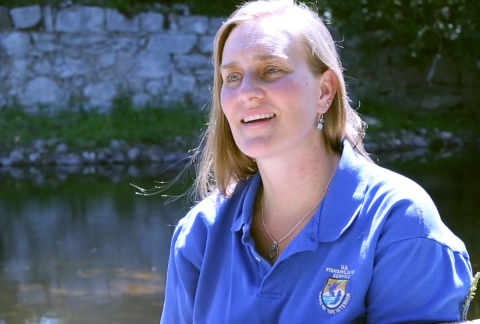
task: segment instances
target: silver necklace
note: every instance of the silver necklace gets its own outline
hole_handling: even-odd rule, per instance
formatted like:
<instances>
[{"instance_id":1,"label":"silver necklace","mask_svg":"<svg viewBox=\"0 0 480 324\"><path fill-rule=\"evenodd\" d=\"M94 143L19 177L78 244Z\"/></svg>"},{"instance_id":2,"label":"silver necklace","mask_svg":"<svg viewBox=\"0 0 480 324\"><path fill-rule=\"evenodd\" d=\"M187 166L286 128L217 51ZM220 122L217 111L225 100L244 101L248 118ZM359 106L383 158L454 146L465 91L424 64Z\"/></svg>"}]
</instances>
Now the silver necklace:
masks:
<instances>
[{"instance_id":1,"label":"silver necklace","mask_svg":"<svg viewBox=\"0 0 480 324\"><path fill-rule=\"evenodd\" d=\"M262 224L265 230L270 238L273 242L273 244L271 248L272 254L269 253L268 256L272 259L274 259L279 253L279 244L292 234L300 225L310 213L316 209L321 203L325 197L330 185L334 175L332 175L325 189L325 191L322 197L318 203L309 211L303 216L299 222L295 225L291 231L287 233L284 237L278 240L275 240L267 228L264 221L264 217L263 202L264 195L262 192L261 203L261 212Z\"/></svg>"}]
</instances>

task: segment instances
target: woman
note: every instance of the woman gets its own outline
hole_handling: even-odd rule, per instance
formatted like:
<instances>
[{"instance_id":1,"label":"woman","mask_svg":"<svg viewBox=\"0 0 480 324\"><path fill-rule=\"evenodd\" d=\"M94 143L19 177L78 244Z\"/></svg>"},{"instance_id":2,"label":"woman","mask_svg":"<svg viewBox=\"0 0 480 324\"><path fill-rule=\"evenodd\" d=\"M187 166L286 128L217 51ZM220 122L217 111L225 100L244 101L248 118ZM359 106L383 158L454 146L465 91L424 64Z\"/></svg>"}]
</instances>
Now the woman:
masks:
<instances>
[{"instance_id":1,"label":"woman","mask_svg":"<svg viewBox=\"0 0 480 324\"><path fill-rule=\"evenodd\" d=\"M248 3L239 8L217 32L214 49L215 70L212 111L196 187L204 199L181 220L173 236L162 323L433 323L459 320L471 280L471 265L463 243L448 230L441 220L431 199L418 185L407 179L372 163L362 146L363 128L360 119L349 105L341 67L332 38L320 18L304 5L288 1L259 1Z\"/></svg>"}]
</instances>

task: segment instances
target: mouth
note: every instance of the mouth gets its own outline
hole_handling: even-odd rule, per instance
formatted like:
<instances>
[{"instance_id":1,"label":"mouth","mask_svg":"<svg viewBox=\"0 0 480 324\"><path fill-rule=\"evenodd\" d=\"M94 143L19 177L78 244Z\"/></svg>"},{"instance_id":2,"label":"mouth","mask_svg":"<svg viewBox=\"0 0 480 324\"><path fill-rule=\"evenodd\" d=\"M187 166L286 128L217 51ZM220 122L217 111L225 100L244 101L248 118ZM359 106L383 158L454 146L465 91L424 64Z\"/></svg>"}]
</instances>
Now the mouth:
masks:
<instances>
[{"instance_id":1,"label":"mouth","mask_svg":"<svg viewBox=\"0 0 480 324\"><path fill-rule=\"evenodd\" d=\"M243 119L242 118L242 123L253 123L255 122L267 120L272 118L275 117L275 114L271 113L273 114L262 114L250 116Z\"/></svg>"}]
</instances>

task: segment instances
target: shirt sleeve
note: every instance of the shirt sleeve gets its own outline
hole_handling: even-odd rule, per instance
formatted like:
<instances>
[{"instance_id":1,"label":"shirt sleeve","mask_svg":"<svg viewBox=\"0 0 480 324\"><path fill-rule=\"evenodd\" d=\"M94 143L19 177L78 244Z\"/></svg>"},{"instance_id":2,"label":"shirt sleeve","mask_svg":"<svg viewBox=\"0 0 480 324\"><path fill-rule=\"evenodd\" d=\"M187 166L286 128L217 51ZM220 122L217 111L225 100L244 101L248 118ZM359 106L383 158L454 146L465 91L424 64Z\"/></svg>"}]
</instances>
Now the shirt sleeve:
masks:
<instances>
[{"instance_id":1,"label":"shirt sleeve","mask_svg":"<svg viewBox=\"0 0 480 324\"><path fill-rule=\"evenodd\" d=\"M465 300L471 280L471 271L469 261L460 253L452 250L432 240L424 238L418 238L397 242L379 249L369 292L367 312L368 323L426 323L455 322L460 320Z\"/></svg>"},{"instance_id":2,"label":"shirt sleeve","mask_svg":"<svg viewBox=\"0 0 480 324\"><path fill-rule=\"evenodd\" d=\"M369 290L367 296L367 322L376 324L403 323L428 323L455 322L461 320L463 308L472 279L472 270L468 254L463 243L442 223L435 207L429 197L418 192L417 199L397 201L396 206L392 209L383 229L382 236L376 248L373 272Z\"/></svg>"},{"instance_id":3,"label":"shirt sleeve","mask_svg":"<svg viewBox=\"0 0 480 324\"><path fill-rule=\"evenodd\" d=\"M198 282L204 253L207 230L201 213L192 210L185 218L181 220L176 228L172 239L169 262L167 273L164 306L160 323L163 324L173 324L192 323L196 290Z\"/></svg>"}]
</instances>

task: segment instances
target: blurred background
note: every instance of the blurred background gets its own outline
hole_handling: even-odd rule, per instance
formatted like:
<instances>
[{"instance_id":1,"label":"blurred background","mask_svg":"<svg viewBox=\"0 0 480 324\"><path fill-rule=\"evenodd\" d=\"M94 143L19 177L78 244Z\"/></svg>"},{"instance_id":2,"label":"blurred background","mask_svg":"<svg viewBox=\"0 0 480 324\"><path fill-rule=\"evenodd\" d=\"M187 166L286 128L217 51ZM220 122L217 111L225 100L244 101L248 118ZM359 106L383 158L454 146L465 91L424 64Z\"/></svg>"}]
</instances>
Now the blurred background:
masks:
<instances>
[{"instance_id":1,"label":"blurred background","mask_svg":"<svg viewBox=\"0 0 480 324\"><path fill-rule=\"evenodd\" d=\"M0 0L0 324L145 323L158 322L162 310L169 245L174 226L192 205L183 195L191 184L193 172L188 172L160 195L138 196L132 184L145 188L154 188L174 179L186 165L205 127L213 74L210 61L213 39L217 29L241 2L230 0L140 1L116 0L68 1ZM380 164L414 179L430 193L444 221L467 245L475 272L480 270L480 251L477 185L480 175L480 52L479 2L460 0L432 0L338 1L320 0L307 4L315 6L334 37L342 60L352 104L369 126L365 140L366 148ZM469 314L469 319L480 318L480 299L474 299Z\"/></svg>"}]
</instances>

